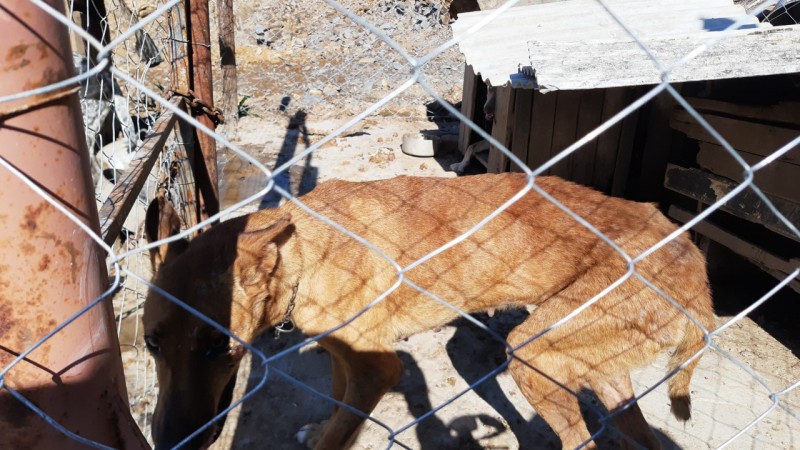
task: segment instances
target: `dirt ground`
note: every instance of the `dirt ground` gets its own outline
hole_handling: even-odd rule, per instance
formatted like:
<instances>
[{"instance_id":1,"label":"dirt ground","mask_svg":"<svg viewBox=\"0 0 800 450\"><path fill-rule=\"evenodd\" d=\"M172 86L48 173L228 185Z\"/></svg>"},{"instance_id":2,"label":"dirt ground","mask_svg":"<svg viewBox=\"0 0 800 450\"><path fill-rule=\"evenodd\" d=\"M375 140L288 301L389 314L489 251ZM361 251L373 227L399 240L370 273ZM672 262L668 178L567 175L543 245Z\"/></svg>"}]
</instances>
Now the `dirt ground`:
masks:
<instances>
[{"instance_id":1,"label":"dirt ground","mask_svg":"<svg viewBox=\"0 0 800 450\"><path fill-rule=\"evenodd\" d=\"M378 406L372 416L393 430L404 430L395 437L395 448L428 449L518 449L559 448L557 437L526 402L505 371L471 391L466 388L504 362L503 347L463 319L441 329L410 337L396 346L405 364L405 378ZM665 386L659 386L640 400L641 408L667 449L717 448L745 428L728 448L786 449L800 447L800 433L796 411L800 410L800 394L796 389L770 399L770 394L789 388L800 379L800 363L795 354L746 317L712 339L719 349L706 352L693 379L693 419L685 426L671 417ZM437 127L422 114L418 120L399 120L395 117L371 117L313 153L311 157L296 164L281 183L302 194L327 179L367 180L402 175L457 176L448 167L462 156L455 150L446 148L431 158L412 157L401 152L402 136ZM303 425L324 420L332 410L331 404L271 371L266 385L229 416L223 436L213 448L262 448L301 449L295 435ZM272 169L338 128L340 121L305 122L305 129L288 127L289 117L265 119L245 117L231 134L236 144ZM273 367L325 394L329 392L329 355L313 344L276 362ZM227 152L220 159L223 202L226 206L257 192L263 185L265 177L252 166ZM377 423L368 423L353 448L378 449L389 446L387 429ZM640 395L665 375L666 354L657 363L634 374L635 388ZM245 360L237 384L237 396L255 387L266 374L261 364ZM257 345L268 356L304 339L298 332L276 340L268 333ZM502 334L524 317L518 312L478 318ZM275 205L277 199L271 197L250 203L242 212ZM417 418L457 397L433 415L414 425ZM582 396L587 404L600 408L599 402L588 391ZM605 433L599 441L604 448L617 448ZM719 326L730 320L730 316L719 317ZM586 416L591 421L594 413L587 409ZM763 420L748 426L763 414ZM481 171L476 164L470 170Z\"/></svg>"}]
</instances>

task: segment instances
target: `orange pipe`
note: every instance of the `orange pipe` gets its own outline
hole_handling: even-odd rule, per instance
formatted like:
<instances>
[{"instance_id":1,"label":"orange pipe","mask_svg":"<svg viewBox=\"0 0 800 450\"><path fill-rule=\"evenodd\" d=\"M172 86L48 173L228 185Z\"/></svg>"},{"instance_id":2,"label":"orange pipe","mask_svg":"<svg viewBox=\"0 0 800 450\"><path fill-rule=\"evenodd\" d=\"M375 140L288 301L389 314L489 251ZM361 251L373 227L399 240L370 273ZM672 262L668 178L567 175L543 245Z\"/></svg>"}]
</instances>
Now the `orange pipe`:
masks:
<instances>
[{"instance_id":1,"label":"orange pipe","mask_svg":"<svg viewBox=\"0 0 800 450\"><path fill-rule=\"evenodd\" d=\"M130 415L110 299L101 300L21 360L17 357L103 294L108 284L104 251L84 230L47 202L5 166L0 167L0 448L53 449L89 448L89 440L113 448L150 448ZM98 233L99 225L92 187L78 96L75 92L68 95L46 94L0 104L0 157ZM0 97L46 86L75 75L66 27L26 0L13 0L0 3ZM85 441L83 443L59 430L45 420L51 420ZM52 7L63 12L63 0L47 0ZM38 409L50 419L45 419L34 410Z\"/></svg>"}]
</instances>

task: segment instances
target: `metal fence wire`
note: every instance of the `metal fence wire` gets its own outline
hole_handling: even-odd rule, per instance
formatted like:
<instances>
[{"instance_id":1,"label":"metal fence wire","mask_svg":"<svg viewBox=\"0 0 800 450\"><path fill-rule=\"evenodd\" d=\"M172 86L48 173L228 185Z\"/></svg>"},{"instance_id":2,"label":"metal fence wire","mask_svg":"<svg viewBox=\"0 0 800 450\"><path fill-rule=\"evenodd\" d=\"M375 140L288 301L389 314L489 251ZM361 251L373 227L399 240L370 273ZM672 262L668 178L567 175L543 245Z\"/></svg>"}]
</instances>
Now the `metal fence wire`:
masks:
<instances>
[{"instance_id":1,"label":"metal fence wire","mask_svg":"<svg viewBox=\"0 0 800 450\"><path fill-rule=\"evenodd\" d=\"M756 163L746 161L671 82L672 74L724 42L742 23L734 22L674 63L661 61L621 17L620 2L597 0L609 22L616 23L651 61L663 82L645 89L622 110L533 169L448 101L459 96L465 67L458 44L518 3L506 1L459 39L452 38L449 25L450 2L370 0L257 2L237 4L238 39L255 41L265 62L242 83L242 88L267 114L295 114L303 110L311 116L342 119L335 129L284 161L265 161L196 120L170 102L165 91L186 39L182 1L108 0L103 12L80 0L72 0L60 22L71 31L88 147L93 154L92 173L99 208L160 117L171 112L218 142L226 159L246 162L264 178L257 191L198 224L185 212L194 192L181 133L172 133L107 258L116 292L113 298L131 411L139 427L149 440L158 387L154 362L145 347L141 316L152 274L148 250L161 242L147 246L143 226L147 205L161 192L182 213L182 238L223 218L240 215L269 195L277 195L381 257L394 269L395 281L354 317L309 339L295 334L275 341L270 336L256 344L245 341L181 302L182 306L245 347L249 354L241 366L250 376L240 376L233 402L216 417L230 413L225 426L226 442L236 448L302 448L293 435L302 428L292 421L320 422L335 407L345 407L329 395L328 368L317 363L320 373L298 373L298 359L320 359L317 341L352 322L402 287L422 292L430 302L454 309L470 335L428 335L423 342L413 337L399 343L407 380L385 398L407 403L403 412L380 406L371 414L354 411L368 420L355 445L361 448L545 448L561 445L515 388L506 369L520 347L511 346L502 330L516 316L473 316L415 284L408 273L468 239L527 195L541 195L558 206L578 226L588 228L630 263L622 279L610 281L603 295L628 278L644 278L636 265L746 191L755 197L797 241L800 232L754 181L757 174L800 146L800 133ZM500 151L513 169L528 176L525 188L470 226L469 230L404 267L385 255L381 244L363 239L364 230L349 230L304 204L304 200L278 180L292 168L373 116L409 116L408 104L422 105L432 100ZM684 221L679 230L638 254L625 254L590 221L556 201L538 183L539 177L660 95L669 95L741 166L742 182ZM667 448L795 448L800 446L800 384L795 357L793 374L775 373L767 366L754 367L746 354L761 351L755 344L731 350L722 337L741 327L745 317L774 298L778 291L799 279L796 254L791 268L766 294L750 297L745 308L704 330L705 346L683 365L703 356L693 384L695 416L687 426L668 418L666 383L676 374L659 358L659 372L643 372L635 377L637 398L624 404L622 411L638 402ZM461 338L474 345L458 369L464 379L450 376L425 381L416 361L455 352L448 341ZM609 413L588 393L569 392L579 397L595 440L610 447L623 433L612 421L618 413ZM750 2L749 16L782 13L795 2ZM597 294L556 322L551 329L567 326L583 311L603 298ZM83 24L99 13L103 41L87 40ZM297 403L274 404L258 413L254 404L290 392ZM691 317L678 301L651 285L674 308ZM18 360L0 368L0 390L9 389L3 380ZM243 427L248 415L259 415L260 426ZM20 404L39 415L45 414L23 397ZM40 1L31 1L49 15L60 14ZM314 434L313 428L303 428L298 439ZM2 170L25 179L4 162ZM437 365L427 376L449 372ZM214 427L213 421L200 425L198 432ZM575 0L576 14L588 0ZM512 393L506 399L497 387Z\"/></svg>"}]
</instances>

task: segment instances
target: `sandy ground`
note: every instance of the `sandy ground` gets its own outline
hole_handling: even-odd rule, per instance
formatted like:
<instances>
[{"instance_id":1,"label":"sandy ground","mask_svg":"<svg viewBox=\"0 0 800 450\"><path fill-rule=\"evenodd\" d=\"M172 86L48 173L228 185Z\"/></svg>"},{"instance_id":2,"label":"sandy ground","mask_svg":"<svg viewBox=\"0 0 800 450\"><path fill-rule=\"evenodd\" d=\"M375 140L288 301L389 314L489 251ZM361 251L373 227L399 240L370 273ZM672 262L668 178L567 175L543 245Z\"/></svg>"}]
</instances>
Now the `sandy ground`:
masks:
<instances>
[{"instance_id":1,"label":"sandy ground","mask_svg":"<svg viewBox=\"0 0 800 450\"><path fill-rule=\"evenodd\" d=\"M526 402L506 371L468 391L467 387L500 365L505 359L502 345L463 319L441 329L420 334L398 343L397 348L406 367L403 381L383 399L374 412L375 423L368 423L353 448L378 449L389 446L387 427L397 432L394 448L429 449L531 449L560 447L555 435ZM721 351L707 350L693 379L693 418L686 426L671 417L665 386L658 386L639 401L644 413L667 449L716 448L735 437L728 449L787 449L800 447L800 428L796 412L800 410L800 392L796 390L770 397L800 381L800 363L794 354L746 317L712 339ZM456 176L447 169L462 156L447 148L432 158L410 157L399 150L403 135L437 127L421 115L418 121L375 117L358 124L295 165L281 182L297 193L304 193L318 183L331 178L362 180L404 175ZM222 438L212 448L258 449L262 448L301 449L295 435L303 425L326 419L333 405L273 372L266 373L260 362L244 361L237 384L238 397L251 390L267 375L267 384L230 415ZM243 118L237 129L229 132L236 144L272 169L335 130L341 124L334 120L306 123L304 128L288 128L289 118ZM329 388L329 356L314 343L277 361L273 367L327 395ZM255 167L226 151L220 158L223 204L227 206L260 190L266 178ZM642 394L665 375L666 354L655 365L637 372L634 377L637 393ZM257 345L268 356L304 339L298 332L276 340L268 333ZM501 334L523 318L518 312L477 317ZM596 430L599 425L591 408L602 408L589 391L582 396L588 406L585 414ZM275 205L277 198L270 197L250 203L242 212ZM599 441L603 448L617 448L606 432ZM437 413L417 423L422 415L445 404ZM730 318L720 317L720 326Z\"/></svg>"}]
</instances>

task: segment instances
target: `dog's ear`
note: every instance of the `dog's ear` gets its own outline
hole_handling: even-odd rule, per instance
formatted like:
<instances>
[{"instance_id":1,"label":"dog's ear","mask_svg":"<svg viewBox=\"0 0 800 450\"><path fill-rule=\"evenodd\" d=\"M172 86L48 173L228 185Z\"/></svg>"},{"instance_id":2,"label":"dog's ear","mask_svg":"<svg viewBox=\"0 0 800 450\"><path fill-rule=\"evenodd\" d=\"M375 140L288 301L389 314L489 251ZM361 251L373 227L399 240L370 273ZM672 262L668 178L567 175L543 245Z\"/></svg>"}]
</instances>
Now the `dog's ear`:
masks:
<instances>
[{"instance_id":1,"label":"dog's ear","mask_svg":"<svg viewBox=\"0 0 800 450\"><path fill-rule=\"evenodd\" d=\"M180 217L167 199L162 195L157 195L149 205L145 217L145 232L148 242L150 243L176 235L180 233L181 223ZM172 242L150 249L151 262L154 273L169 259L183 252L188 246L188 240L182 239L177 241Z\"/></svg>"},{"instance_id":2,"label":"dog's ear","mask_svg":"<svg viewBox=\"0 0 800 450\"><path fill-rule=\"evenodd\" d=\"M237 246L237 254L236 263L240 279L240 283L244 286L250 286L263 283L267 277L271 275L278 263L278 247L290 236L294 229L290 215L287 214L272 224L262 229L243 233L239 235Z\"/></svg>"}]
</instances>

